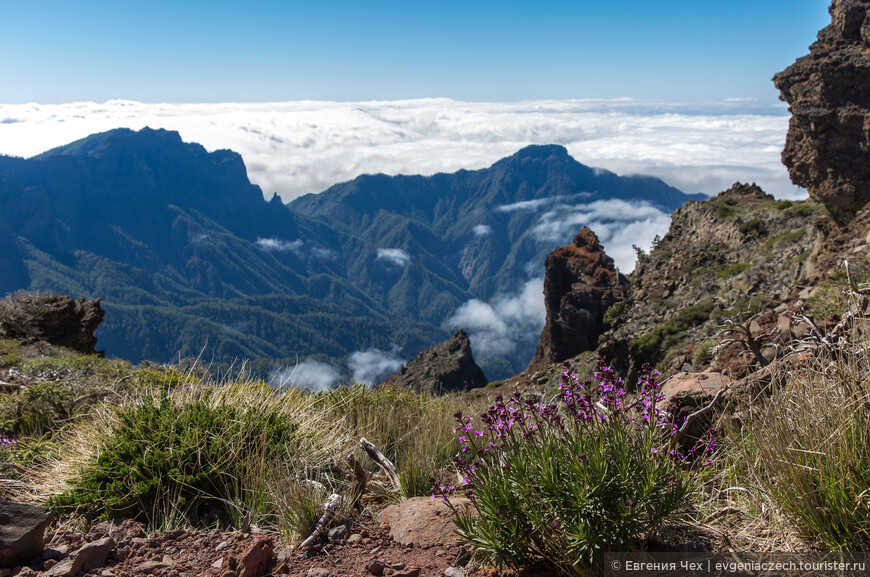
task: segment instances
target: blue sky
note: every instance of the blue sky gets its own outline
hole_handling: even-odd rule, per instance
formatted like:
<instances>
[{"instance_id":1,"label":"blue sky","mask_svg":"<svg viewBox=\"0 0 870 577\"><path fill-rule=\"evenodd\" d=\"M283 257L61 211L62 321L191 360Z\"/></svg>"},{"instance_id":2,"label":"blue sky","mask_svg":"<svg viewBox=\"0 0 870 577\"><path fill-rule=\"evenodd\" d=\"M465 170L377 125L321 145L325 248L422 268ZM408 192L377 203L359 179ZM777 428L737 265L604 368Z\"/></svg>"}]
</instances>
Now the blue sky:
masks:
<instances>
[{"instance_id":1,"label":"blue sky","mask_svg":"<svg viewBox=\"0 0 870 577\"><path fill-rule=\"evenodd\" d=\"M34 0L2 3L3 31L0 40L0 103L97 101L125 99L147 102L261 102L311 99L345 101L446 97L466 101L632 97L639 100L686 101L752 98L768 103L778 98L769 78L807 51L818 30L829 23L828 0L728 0L721 2L692 0L534 1L320 1L254 0L246 2L154 0L148 2Z\"/></svg>"}]
</instances>

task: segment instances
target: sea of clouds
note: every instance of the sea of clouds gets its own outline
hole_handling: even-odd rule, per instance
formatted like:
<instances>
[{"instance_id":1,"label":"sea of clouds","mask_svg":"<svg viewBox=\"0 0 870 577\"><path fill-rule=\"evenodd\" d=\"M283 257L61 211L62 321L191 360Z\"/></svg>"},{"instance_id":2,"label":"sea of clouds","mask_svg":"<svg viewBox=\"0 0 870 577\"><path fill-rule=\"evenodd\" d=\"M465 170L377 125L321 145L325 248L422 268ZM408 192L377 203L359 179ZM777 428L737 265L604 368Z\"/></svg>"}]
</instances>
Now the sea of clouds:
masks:
<instances>
[{"instance_id":1,"label":"sea of clouds","mask_svg":"<svg viewBox=\"0 0 870 577\"><path fill-rule=\"evenodd\" d=\"M628 100L529 101L510 103L461 102L443 98L399 101L343 102L306 101L276 103L154 104L115 100L103 103L35 104L0 105L0 154L28 157L101 131L119 127L139 129L145 126L177 130L185 141L199 142L210 150L228 148L242 154L252 181L260 185L267 196L276 191L286 202L304 193L320 192L335 183L350 180L363 173L427 174L485 167L529 144L563 144L577 161L621 174L651 174L686 192L717 193L736 181L754 181L779 198L803 197L803 193L791 184L780 160L789 118L783 105L763 106L750 100L697 103L653 103Z\"/></svg>"},{"instance_id":2,"label":"sea of clouds","mask_svg":"<svg viewBox=\"0 0 870 577\"><path fill-rule=\"evenodd\" d=\"M315 193L364 173L425 174L483 168L529 144L562 144L577 161L620 174L646 174L656 176L685 192L715 194L737 181L756 183L779 198L804 198L806 192L792 185L780 159L789 119L784 105L766 105L744 100L697 103L650 103L627 99L476 103L437 98L402 101L340 102L313 101L241 104L150 104L127 101L95 103L0 105L0 154L28 157L98 132L120 127L139 129L146 126L177 130L185 141L200 143L208 149L232 149L243 156L251 181L261 186L267 198L275 191L287 202L304 193ZM655 236L666 233L671 217L651 205L614 200L592 201L581 194L492 208L503 211L528 210L537 213L534 237L558 245L567 243L584 224L592 228L622 271L629 272L635 264L634 244L646 248ZM502 295L488 303L475 299L462 304L444 324L468 330L474 349L491 356L508 355L520 349L533 349L544 320L542 263L529 263L529 280L516 294ZM327 389L350 374L359 382L376 383L398 369L405 360L396 348L389 351L374 349L354 352L341 367L309 359L275 373L274 382L316 390ZM261 238L257 242L262 250L289 251L314 258L335 258L328 250L296 240ZM390 266L404 267L415 257L398 248L382 248L376 257ZM492 234L489 225L475 227L477 236Z\"/></svg>"}]
</instances>

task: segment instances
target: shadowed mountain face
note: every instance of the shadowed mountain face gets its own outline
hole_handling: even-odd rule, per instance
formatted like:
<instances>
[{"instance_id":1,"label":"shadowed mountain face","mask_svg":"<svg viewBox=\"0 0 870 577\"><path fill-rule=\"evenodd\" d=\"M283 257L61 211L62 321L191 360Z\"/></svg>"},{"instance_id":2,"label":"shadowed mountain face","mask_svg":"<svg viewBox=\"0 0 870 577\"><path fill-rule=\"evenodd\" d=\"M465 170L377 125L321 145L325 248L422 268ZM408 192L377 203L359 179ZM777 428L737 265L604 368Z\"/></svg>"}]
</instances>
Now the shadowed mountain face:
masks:
<instances>
[{"instance_id":1,"label":"shadowed mountain face","mask_svg":"<svg viewBox=\"0 0 870 577\"><path fill-rule=\"evenodd\" d=\"M285 205L276 197L266 202L259 188L249 182L241 156L229 151L208 152L198 144L184 143L176 132L146 129L134 132L123 128L95 135L27 160L0 156L0 293L21 289L58 291L78 297L101 297L107 314L98 336L109 355L162 361L199 355L222 362L256 358L255 369L263 371L287 359L316 355L344 360L351 352L371 349L398 350L407 358L450 335L448 319L465 303L511 294L528 281L549 251L564 241L560 216L582 204L609 199L641 199L670 212L689 197L653 178L625 178L582 166L558 146L531 146L487 169L430 176L365 176ZM526 348L490 360L500 371L481 363L492 378L522 369L534 351L534 339Z\"/></svg>"}]
</instances>

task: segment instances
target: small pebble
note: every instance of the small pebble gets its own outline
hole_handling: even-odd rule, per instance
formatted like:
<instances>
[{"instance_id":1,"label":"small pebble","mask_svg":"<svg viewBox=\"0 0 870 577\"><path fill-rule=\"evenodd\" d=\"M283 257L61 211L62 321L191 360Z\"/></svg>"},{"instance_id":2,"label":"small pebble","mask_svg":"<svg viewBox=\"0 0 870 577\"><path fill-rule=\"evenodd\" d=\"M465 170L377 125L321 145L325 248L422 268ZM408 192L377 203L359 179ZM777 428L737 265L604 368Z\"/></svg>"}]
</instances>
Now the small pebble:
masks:
<instances>
[{"instance_id":1,"label":"small pebble","mask_svg":"<svg viewBox=\"0 0 870 577\"><path fill-rule=\"evenodd\" d=\"M445 577L465 577L465 573L462 569L455 567L448 567L444 572Z\"/></svg>"},{"instance_id":2,"label":"small pebble","mask_svg":"<svg viewBox=\"0 0 870 577\"><path fill-rule=\"evenodd\" d=\"M382 574L386 568L386 564L381 560L376 559L370 562L367 568L368 572L373 575L378 576Z\"/></svg>"},{"instance_id":3,"label":"small pebble","mask_svg":"<svg viewBox=\"0 0 870 577\"><path fill-rule=\"evenodd\" d=\"M219 552L229 547L230 546L228 542L227 541L223 541L215 547L215 551Z\"/></svg>"}]
</instances>

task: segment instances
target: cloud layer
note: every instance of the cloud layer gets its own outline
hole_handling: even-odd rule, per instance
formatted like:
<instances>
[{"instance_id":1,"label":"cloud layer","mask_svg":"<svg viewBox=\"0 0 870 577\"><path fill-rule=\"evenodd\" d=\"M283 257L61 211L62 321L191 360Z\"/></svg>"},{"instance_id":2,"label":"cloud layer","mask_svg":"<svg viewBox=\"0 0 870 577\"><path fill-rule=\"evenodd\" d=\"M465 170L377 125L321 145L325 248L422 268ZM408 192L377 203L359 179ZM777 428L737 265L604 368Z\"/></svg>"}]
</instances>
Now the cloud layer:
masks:
<instances>
[{"instance_id":1,"label":"cloud layer","mask_svg":"<svg viewBox=\"0 0 870 577\"><path fill-rule=\"evenodd\" d=\"M475 299L470 300L460 306L446 322L447 327L463 328L468 332L475 355L491 357L503 357L512 355L520 348L528 348L536 343L546 320L546 313L543 296L543 278L535 278L528 281L517 294L499 297L488 303Z\"/></svg>"},{"instance_id":2,"label":"cloud layer","mask_svg":"<svg viewBox=\"0 0 870 577\"><path fill-rule=\"evenodd\" d=\"M326 391L334 387L341 377L339 369L332 365L314 360L305 360L292 367L286 367L277 371L271 376L270 383L276 387L293 387L313 392Z\"/></svg>"},{"instance_id":3,"label":"cloud layer","mask_svg":"<svg viewBox=\"0 0 870 577\"><path fill-rule=\"evenodd\" d=\"M398 370L404 364L404 360L398 353L398 349L394 347L391 351L384 351L374 348L364 351L357 351L350 355L348 362L348 366L352 372L354 381L361 383L366 383L370 386L379 384Z\"/></svg>"},{"instance_id":4,"label":"cloud layer","mask_svg":"<svg viewBox=\"0 0 870 577\"><path fill-rule=\"evenodd\" d=\"M28 157L97 132L119 127L137 129L147 126L177 130L185 140L199 142L210 150L228 148L243 155L251 180L262 187L267 197L276 190L286 202L301 194L316 192L364 173L421 174L483 168L529 144L563 144L579 162L622 174L641 173L657 176L687 192L717 193L736 181L754 181L779 198L804 196L790 181L779 159L789 121L783 105L760 106L753 102L724 102L692 104L643 103L630 100L529 101L514 103L469 103L440 98L402 101L352 102L322 102L312 101L246 104L146 104L128 101L95 103L0 105L0 153Z\"/></svg>"}]
</instances>

